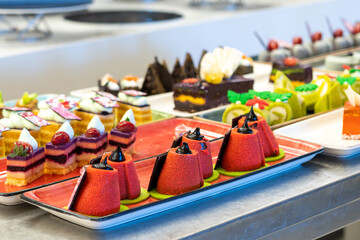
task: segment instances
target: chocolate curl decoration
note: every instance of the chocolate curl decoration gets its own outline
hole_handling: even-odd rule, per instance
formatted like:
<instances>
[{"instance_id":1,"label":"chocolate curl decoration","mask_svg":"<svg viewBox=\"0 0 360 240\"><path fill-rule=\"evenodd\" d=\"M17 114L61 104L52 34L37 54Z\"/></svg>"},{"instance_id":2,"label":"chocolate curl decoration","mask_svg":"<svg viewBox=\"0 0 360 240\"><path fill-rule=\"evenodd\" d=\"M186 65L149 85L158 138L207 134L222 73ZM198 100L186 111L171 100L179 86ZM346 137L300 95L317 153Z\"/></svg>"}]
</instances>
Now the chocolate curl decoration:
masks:
<instances>
[{"instance_id":1,"label":"chocolate curl decoration","mask_svg":"<svg viewBox=\"0 0 360 240\"><path fill-rule=\"evenodd\" d=\"M246 119L246 123L248 121L257 121L258 119L253 109L253 106L251 106L250 112L248 114Z\"/></svg>"},{"instance_id":2,"label":"chocolate curl decoration","mask_svg":"<svg viewBox=\"0 0 360 240\"><path fill-rule=\"evenodd\" d=\"M204 137L202 134L201 136L200 129L198 126L194 131L193 133L187 134L187 136L186 137L193 140L199 140L199 141L203 139Z\"/></svg>"},{"instance_id":3,"label":"chocolate curl decoration","mask_svg":"<svg viewBox=\"0 0 360 240\"><path fill-rule=\"evenodd\" d=\"M113 168L109 165L107 163L107 159L108 157L106 156L103 161L104 162L97 163L92 165L93 168L104 170L113 170Z\"/></svg>"},{"instance_id":4,"label":"chocolate curl decoration","mask_svg":"<svg viewBox=\"0 0 360 240\"><path fill-rule=\"evenodd\" d=\"M242 127L238 128L237 132L244 134L252 134L253 132L251 128L249 127L247 122L249 121L246 119L245 118L244 125L243 123Z\"/></svg>"},{"instance_id":5,"label":"chocolate curl decoration","mask_svg":"<svg viewBox=\"0 0 360 240\"><path fill-rule=\"evenodd\" d=\"M118 145L116 149L116 150L113 151L109 157L110 160L114 162L124 162L126 159L120 147Z\"/></svg>"},{"instance_id":6,"label":"chocolate curl decoration","mask_svg":"<svg viewBox=\"0 0 360 240\"><path fill-rule=\"evenodd\" d=\"M183 142L182 146L179 147L176 151L176 153L181 154L192 154L191 150L189 148L188 144L185 142Z\"/></svg>"}]
</instances>

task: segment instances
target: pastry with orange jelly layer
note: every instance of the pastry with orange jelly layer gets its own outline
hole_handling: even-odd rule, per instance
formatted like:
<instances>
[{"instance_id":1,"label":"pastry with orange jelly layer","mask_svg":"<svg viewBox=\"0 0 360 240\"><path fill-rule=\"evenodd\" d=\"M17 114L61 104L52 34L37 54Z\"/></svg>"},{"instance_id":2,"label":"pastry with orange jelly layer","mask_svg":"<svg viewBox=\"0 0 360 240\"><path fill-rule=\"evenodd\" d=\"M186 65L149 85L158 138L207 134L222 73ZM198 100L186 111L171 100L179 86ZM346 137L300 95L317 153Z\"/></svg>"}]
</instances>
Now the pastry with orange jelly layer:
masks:
<instances>
[{"instance_id":1,"label":"pastry with orange jelly layer","mask_svg":"<svg viewBox=\"0 0 360 240\"><path fill-rule=\"evenodd\" d=\"M38 147L38 144L34 138L30 135L29 131L24 128L21 133L19 139L15 143L11 152L7 157L7 175L5 184L9 185L18 186L24 186L29 184L37 179L43 175L44 173L45 152L43 147Z\"/></svg>"},{"instance_id":2,"label":"pastry with orange jelly layer","mask_svg":"<svg viewBox=\"0 0 360 240\"><path fill-rule=\"evenodd\" d=\"M50 175L54 174L55 175L65 175L70 172L77 168L76 155L77 150L76 146L77 138L74 138L74 132L71 126L68 122L65 122L55 134L50 142L46 144L45 149L46 160L45 161L45 173Z\"/></svg>"},{"instance_id":3,"label":"pastry with orange jelly layer","mask_svg":"<svg viewBox=\"0 0 360 240\"><path fill-rule=\"evenodd\" d=\"M132 111L131 109L126 112L121 120L115 128L110 131L108 145L106 150L111 151L115 150L118 146L122 148L125 152L130 154L134 152L133 147L134 149L134 145L136 138L136 131L137 133L136 122Z\"/></svg>"},{"instance_id":4,"label":"pastry with orange jelly layer","mask_svg":"<svg viewBox=\"0 0 360 240\"><path fill-rule=\"evenodd\" d=\"M145 96L146 94L138 91L132 90L126 90L128 91L123 91L119 93L118 97L120 101L119 103L119 107L115 108L116 119L121 119L121 118L125 113L127 111L130 109L133 111L135 119L138 124L141 124L146 122L150 122L152 119L151 107L150 107Z\"/></svg>"},{"instance_id":5,"label":"pastry with orange jelly layer","mask_svg":"<svg viewBox=\"0 0 360 240\"><path fill-rule=\"evenodd\" d=\"M104 126L101 122L98 116L94 116L90 123L89 122L88 128L86 133L78 137L77 146L77 161L79 166L84 166L90 163L90 160L99 156L103 154L107 146L108 142L108 134L105 130Z\"/></svg>"},{"instance_id":6,"label":"pastry with orange jelly layer","mask_svg":"<svg viewBox=\"0 0 360 240\"><path fill-rule=\"evenodd\" d=\"M243 53L237 50L237 49L225 47L226 48L217 48L212 52L206 53L203 57L200 64L200 80L198 81L193 78L184 80L180 83L175 84L173 89L174 93L173 98L174 96L175 109L183 111L194 112L200 111L224 105L229 103L227 96L227 91L230 90L241 93L253 88L254 80L245 78L237 74L236 71L243 61Z\"/></svg>"},{"instance_id":7,"label":"pastry with orange jelly layer","mask_svg":"<svg viewBox=\"0 0 360 240\"><path fill-rule=\"evenodd\" d=\"M360 140L360 95L355 92L351 87L350 85L345 91L345 92L349 101L345 103L344 109L343 122L342 135L342 139L351 140Z\"/></svg>"}]
</instances>

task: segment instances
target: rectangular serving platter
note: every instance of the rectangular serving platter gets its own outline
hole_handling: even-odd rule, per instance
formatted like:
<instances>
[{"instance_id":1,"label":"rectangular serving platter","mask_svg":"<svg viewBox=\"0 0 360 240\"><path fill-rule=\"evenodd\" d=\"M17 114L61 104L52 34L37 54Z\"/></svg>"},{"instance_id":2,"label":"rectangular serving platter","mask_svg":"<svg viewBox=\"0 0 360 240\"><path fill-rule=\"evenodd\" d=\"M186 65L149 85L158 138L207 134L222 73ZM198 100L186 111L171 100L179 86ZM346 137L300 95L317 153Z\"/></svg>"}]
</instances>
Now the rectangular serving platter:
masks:
<instances>
[{"instance_id":1,"label":"rectangular serving platter","mask_svg":"<svg viewBox=\"0 0 360 240\"><path fill-rule=\"evenodd\" d=\"M144 125L138 127L134 148L135 152L132 156L134 161L138 161L152 157L167 151L167 149L171 147L173 141L180 133L200 127L202 130L202 134L212 141L223 137L224 134L228 131L229 127L224 124L217 124L191 119L174 118ZM20 196L24 192L36 189L53 184L68 180L80 176L79 168L72 172L64 176L46 175L42 177L30 184L24 187L18 187L5 185L6 177L6 158L0 159L0 204L11 205L16 205L22 203Z\"/></svg>"},{"instance_id":2,"label":"rectangular serving platter","mask_svg":"<svg viewBox=\"0 0 360 240\"><path fill-rule=\"evenodd\" d=\"M76 179L56 184L24 193L21 197L24 201L39 207L44 210L58 217L73 223L92 229L104 229L119 225L174 208L220 193L284 172L296 167L307 161L311 160L314 156L322 151L322 146L316 144L281 136L276 136L280 146L285 152L285 158L275 162L269 163L270 166L235 178L222 176L209 186L163 200L158 200L150 198L141 203L130 205L128 210L103 217L94 217L88 216L72 211L67 210L65 207L68 203L72 192L76 184ZM149 181L156 158L152 158L134 163L137 170L142 187L146 189ZM222 138L211 142L211 146L213 159L213 163L215 163L222 143Z\"/></svg>"},{"instance_id":3,"label":"rectangular serving platter","mask_svg":"<svg viewBox=\"0 0 360 240\"><path fill-rule=\"evenodd\" d=\"M341 108L334 111L312 118L278 129L274 131L277 134L301 140L313 142L324 146L324 154L340 158L347 158L360 153L360 140L345 140L341 139L342 133L343 113L344 109Z\"/></svg>"}]
</instances>

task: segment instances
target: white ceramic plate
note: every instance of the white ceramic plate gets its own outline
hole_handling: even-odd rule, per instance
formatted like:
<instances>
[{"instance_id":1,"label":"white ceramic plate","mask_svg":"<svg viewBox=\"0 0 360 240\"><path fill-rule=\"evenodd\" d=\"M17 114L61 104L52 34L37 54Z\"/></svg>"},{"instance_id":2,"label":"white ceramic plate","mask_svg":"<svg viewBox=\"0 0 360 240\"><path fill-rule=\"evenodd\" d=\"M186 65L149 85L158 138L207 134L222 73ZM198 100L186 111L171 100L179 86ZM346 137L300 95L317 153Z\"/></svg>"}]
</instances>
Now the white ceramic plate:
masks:
<instances>
[{"instance_id":1,"label":"white ceramic plate","mask_svg":"<svg viewBox=\"0 0 360 240\"><path fill-rule=\"evenodd\" d=\"M345 140L341 139L342 131L343 113L344 109L342 108L337 110L306 120L290 125L281 128L274 131L277 134L306 141L310 141L324 146L324 154L341 158L346 158L360 153L360 140Z\"/></svg>"}]
</instances>

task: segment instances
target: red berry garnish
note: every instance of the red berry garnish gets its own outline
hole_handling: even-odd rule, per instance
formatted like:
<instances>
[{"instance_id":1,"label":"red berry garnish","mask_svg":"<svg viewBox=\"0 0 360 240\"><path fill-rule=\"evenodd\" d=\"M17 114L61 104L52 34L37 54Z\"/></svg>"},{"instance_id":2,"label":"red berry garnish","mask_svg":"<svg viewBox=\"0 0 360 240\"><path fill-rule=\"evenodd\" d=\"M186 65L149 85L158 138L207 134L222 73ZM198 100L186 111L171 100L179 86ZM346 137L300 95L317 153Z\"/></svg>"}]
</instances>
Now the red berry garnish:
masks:
<instances>
[{"instance_id":1,"label":"red berry garnish","mask_svg":"<svg viewBox=\"0 0 360 240\"><path fill-rule=\"evenodd\" d=\"M293 39L293 45L300 44L302 44L302 38L299 36L295 36Z\"/></svg>"},{"instance_id":2,"label":"red berry garnish","mask_svg":"<svg viewBox=\"0 0 360 240\"><path fill-rule=\"evenodd\" d=\"M268 44L268 50L271 51L279 48L278 42L274 40L270 40Z\"/></svg>"},{"instance_id":3,"label":"red berry garnish","mask_svg":"<svg viewBox=\"0 0 360 240\"><path fill-rule=\"evenodd\" d=\"M197 78L188 78L183 80L182 79L182 83L191 84L193 84L199 81L198 80Z\"/></svg>"},{"instance_id":4,"label":"red berry garnish","mask_svg":"<svg viewBox=\"0 0 360 240\"><path fill-rule=\"evenodd\" d=\"M334 38L338 37L342 37L343 35L343 30L341 29L336 29L334 33L333 32L333 36Z\"/></svg>"},{"instance_id":5,"label":"red berry garnish","mask_svg":"<svg viewBox=\"0 0 360 240\"><path fill-rule=\"evenodd\" d=\"M315 33L311 35L312 42L314 42L318 41L322 39L322 33L320 32L315 32Z\"/></svg>"},{"instance_id":6,"label":"red berry garnish","mask_svg":"<svg viewBox=\"0 0 360 240\"><path fill-rule=\"evenodd\" d=\"M136 128L135 128L134 124L130 123L132 122L126 121L121 121L121 123L120 121L116 127L116 129L122 132L131 132L135 131Z\"/></svg>"},{"instance_id":7,"label":"red berry garnish","mask_svg":"<svg viewBox=\"0 0 360 240\"><path fill-rule=\"evenodd\" d=\"M27 154L31 154L33 152L33 148L29 143L20 141L19 141L15 142L15 143L11 151L11 153L15 153L15 146L19 147L22 146L25 153ZM26 153L25 151L26 148Z\"/></svg>"},{"instance_id":8,"label":"red berry garnish","mask_svg":"<svg viewBox=\"0 0 360 240\"><path fill-rule=\"evenodd\" d=\"M62 145L67 143L70 142L70 138L68 134L66 132L60 131L61 132L56 132L52 138L51 142L52 142L53 145Z\"/></svg>"},{"instance_id":9,"label":"red berry garnish","mask_svg":"<svg viewBox=\"0 0 360 240\"><path fill-rule=\"evenodd\" d=\"M354 33L355 34L360 33L360 23L356 23L353 31Z\"/></svg>"},{"instance_id":10,"label":"red berry garnish","mask_svg":"<svg viewBox=\"0 0 360 240\"><path fill-rule=\"evenodd\" d=\"M93 137L97 137L100 136L100 133L98 129L94 128L91 128L87 130L85 134L85 136L89 138Z\"/></svg>"},{"instance_id":11,"label":"red berry garnish","mask_svg":"<svg viewBox=\"0 0 360 240\"><path fill-rule=\"evenodd\" d=\"M287 66L294 66L298 65L299 61L299 59L294 57L286 57L285 59L284 57L283 63Z\"/></svg>"}]
</instances>

